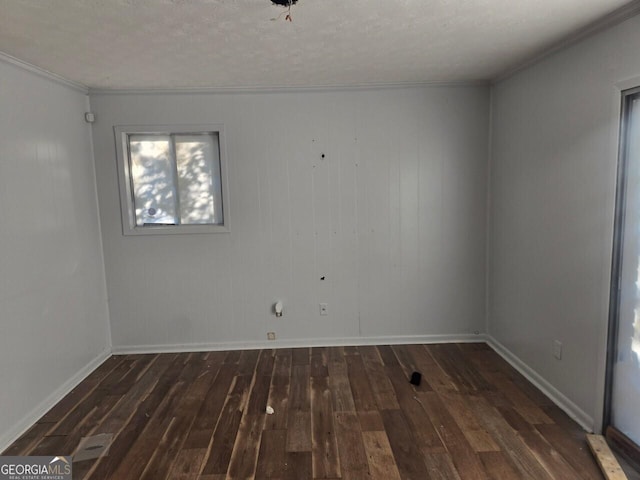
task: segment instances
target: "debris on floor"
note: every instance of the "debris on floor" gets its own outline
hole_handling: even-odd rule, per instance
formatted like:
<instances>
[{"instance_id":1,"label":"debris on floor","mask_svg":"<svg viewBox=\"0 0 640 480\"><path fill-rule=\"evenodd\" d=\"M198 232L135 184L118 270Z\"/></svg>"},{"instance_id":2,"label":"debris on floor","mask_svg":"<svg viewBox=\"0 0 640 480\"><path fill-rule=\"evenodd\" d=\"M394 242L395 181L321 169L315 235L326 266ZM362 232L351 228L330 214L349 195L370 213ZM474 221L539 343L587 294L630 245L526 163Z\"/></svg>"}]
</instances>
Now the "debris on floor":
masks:
<instances>
[{"instance_id":1,"label":"debris on floor","mask_svg":"<svg viewBox=\"0 0 640 480\"><path fill-rule=\"evenodd\" d=\"M80 441L78 446L73 456L73 463L99 458L108 455L109 449L113 439L113 434L103 434L87 437L83 437Z\"/></svg>"}]
</instances>

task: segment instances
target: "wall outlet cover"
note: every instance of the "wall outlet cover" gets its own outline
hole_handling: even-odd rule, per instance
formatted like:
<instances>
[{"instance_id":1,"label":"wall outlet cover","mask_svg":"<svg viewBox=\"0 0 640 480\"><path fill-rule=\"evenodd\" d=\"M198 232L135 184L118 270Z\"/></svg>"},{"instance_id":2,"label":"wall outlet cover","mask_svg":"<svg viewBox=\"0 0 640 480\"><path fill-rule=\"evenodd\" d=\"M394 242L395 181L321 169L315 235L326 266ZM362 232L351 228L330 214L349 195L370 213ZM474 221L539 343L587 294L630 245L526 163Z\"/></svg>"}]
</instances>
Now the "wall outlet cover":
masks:
<instances>
[{"instance_id":1,"label":"wall outlet cover","mask_svg":"<svg viewBox=\"0 0 640 480\"><path fill-rule=\"evenodd\" d=\"M553 343L553 353L554 357L558 360L562 360L562 350L563 346L561 342L557 340L556 339Z\"/></svg>"}]
</instances>

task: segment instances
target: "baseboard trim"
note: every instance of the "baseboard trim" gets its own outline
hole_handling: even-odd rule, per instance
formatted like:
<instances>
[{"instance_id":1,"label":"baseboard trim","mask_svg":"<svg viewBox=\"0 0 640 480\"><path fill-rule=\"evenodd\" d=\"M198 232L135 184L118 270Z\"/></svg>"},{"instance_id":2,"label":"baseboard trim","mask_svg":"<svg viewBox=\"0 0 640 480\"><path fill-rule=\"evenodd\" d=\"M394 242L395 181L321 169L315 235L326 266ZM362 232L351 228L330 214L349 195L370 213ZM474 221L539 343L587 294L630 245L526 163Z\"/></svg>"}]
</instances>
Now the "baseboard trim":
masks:
<instances>
[{"instance_id":1,"label":"baseboard trim","mask_svg":"<svg viewBox=\"0 0 640 480\"><path fill-rule=\"evenodd\" d=\"M466 334L451 334L447 335L384 336L368 337L326 338L310 339L286 339L271 341L235 341L189 344L141 345L129 345L113 346L113 355L126 354L173 353L208 351L286 348L326 346L326 347L337 346L391 345L410 344L447 343L479 343L487 341L484 335Z\"/></svg>"},{"instance_id":2,"label":"baseboard trim","mask_svg":"<svg viewBox=\"0 0 640 480\"><path fill-rule=\"evenodd\" d=\"M110 347L103 351L69 379L60 386L45 399L7 431L0 435L0 453L5 450L31 427L47 412L105 361L112 355Z\"/></svg>"},{"instance_id":3,"label":"baseboard trim","mask_svg":"<svg viewBox=\"0 0 640 480\"><path fill-rule=\"evenodd\" d=\"M588 414L563 394L555 387L508 349L498 341L490 335L485 335L486 343L519 372L546 395L560 408L583 428L586 432L593 432L594 426L594 418Z\"/></svg>"}]
</instances>

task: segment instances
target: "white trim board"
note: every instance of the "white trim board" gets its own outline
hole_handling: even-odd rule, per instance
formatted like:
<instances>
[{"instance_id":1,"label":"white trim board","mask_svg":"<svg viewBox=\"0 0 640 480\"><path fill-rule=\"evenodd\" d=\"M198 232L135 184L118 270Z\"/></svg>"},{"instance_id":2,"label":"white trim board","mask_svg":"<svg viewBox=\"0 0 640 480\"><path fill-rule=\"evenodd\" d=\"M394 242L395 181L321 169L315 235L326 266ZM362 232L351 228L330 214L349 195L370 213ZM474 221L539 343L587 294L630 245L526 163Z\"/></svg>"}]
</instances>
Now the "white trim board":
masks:
<instances>
[{"instance_id":1,"label":"white trim board","mask_svg":"<svg viewBox=\"0 0 640 480\"><path fill-rule=\"evenodd\" d=\"M0 51L0 61L13 65L21 69L35 74L41 77L85 94L88 94L89 89L83 84L70 80L59 75L19 59Z\"/></svg>"},{"instance_id":2,"label":"white trim board","mask_svg":"<svg viewBox=\"0 0 640 480\"><path fill-rule=\"evenodd\" d=\"M450 334L448 335L423 335L331 338L305 339L286 339L271 341L235 341L211 343L151 345L131 345L113 346L113 355L130 354L173 353L210 351L288 348L348 346L383 345L454 343L486 343L486 337L481 334Z\"/></svg>"},{"instance_id":3,"label":"white trim board","mask_svg":"<svg viewBox=\"0 0 640 480\"><path fill-rule=\"evenodd\" d=\"M571 418L575 421L587 432L593 432L594 420L591 416L579 407L539 374L503 345L490 335L485 335L486 343L498 353L505 360L548 397Z\"/></svg>"},{"instance_id":4,"label":"white trim board","mask_svg":"<svg viewBox=\"0 0 640 480\"><path fill-rule=\"evenodd\" d=\"M318 93L329 92L378 90L387 89L400 89L438 87L451 87L490 86L490 81L483 79L463 81L438 81L383 83L376 83L311 85L241 86L201 87L145 88L89 88L89 96L110 95L163 95L186 94L238 94L291 93Z\"/></svg>"},{"instance_id":5,"label":"white trim board","mask_svg":"<svg viewBox=\"0 0 640 480\"><path fill-rule=\"evenodd\" d=\"M106 349L98 355L69 379L61 385L25 416L22 418L7 431L0 434L0 452L4 451L30 428L46 413L75 388L106 360L112 356L110 349Z\"/></svg>"}]
</instances>

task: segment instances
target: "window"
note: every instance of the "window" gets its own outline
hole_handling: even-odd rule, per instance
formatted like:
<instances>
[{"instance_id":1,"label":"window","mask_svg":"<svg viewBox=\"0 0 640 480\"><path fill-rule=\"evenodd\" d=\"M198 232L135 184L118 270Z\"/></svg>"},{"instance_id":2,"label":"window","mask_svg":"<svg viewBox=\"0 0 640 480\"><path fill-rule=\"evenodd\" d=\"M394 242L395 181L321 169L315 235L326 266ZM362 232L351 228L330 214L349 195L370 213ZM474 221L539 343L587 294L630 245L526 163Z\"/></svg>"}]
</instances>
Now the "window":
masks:
<instances>
[{"instance_id":1,"label":"window","mask_svg":"<svg viewBox=\"0 0 640 480\"><path fill-rule=\"evenodd\" d=\"M226 162L223 138L223 129L221 125L174 127L168 126L115 126L123 228L124 235L192 233L211 233L228 231L228 224L226 176Z\"/></svg>"}]
</instances>

